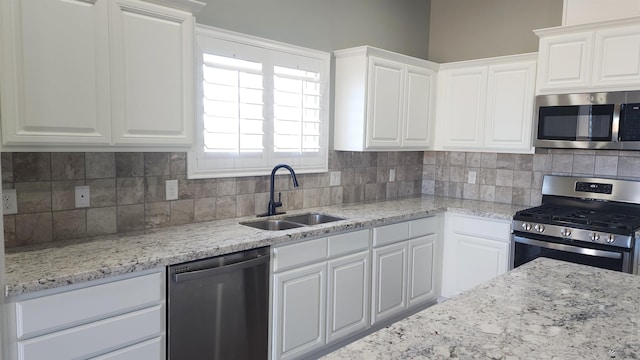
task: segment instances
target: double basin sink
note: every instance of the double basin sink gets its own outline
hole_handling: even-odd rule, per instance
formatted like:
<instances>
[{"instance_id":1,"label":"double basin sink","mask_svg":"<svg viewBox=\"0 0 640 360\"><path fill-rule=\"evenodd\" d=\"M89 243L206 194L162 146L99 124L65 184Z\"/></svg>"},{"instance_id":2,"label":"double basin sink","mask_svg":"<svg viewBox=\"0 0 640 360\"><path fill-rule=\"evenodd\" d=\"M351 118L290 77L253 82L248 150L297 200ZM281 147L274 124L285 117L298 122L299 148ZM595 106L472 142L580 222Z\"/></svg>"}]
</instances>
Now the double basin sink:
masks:
<instances>
[{"instance_id":1,"label":"double basin sink","mask_svg":"<svg viewBox=\"0 0 640 360\"><path fill-rule=\"evenodd\" d=\"M343 220L346 219L325 214L317 213L308 213L306 214L294 215L276 219L267 219L240 223L240 224L263 230L275 231L291 229L300 227L316 225L326 223Z\"/></svg>"}]
</instances>

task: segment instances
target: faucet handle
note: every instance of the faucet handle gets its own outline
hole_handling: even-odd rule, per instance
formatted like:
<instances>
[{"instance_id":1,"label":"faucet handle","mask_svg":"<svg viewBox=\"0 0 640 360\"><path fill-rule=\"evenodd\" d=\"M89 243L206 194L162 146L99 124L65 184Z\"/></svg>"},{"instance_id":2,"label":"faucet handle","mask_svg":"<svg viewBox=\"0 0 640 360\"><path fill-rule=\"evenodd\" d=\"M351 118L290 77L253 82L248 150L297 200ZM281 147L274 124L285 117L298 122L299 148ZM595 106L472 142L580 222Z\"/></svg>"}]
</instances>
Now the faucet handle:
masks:
<instances>
[{"instance_id":1,"label":"faucet handle","mask_svg":"<svg viewBox=\"0 0 640 360\"><path fill-rule=\"evenodd\" d=\"M275 205L277 207L278 207L282 206L281 197L281 192L278 192L278 200Z\"/></svg>"}]
</instances>

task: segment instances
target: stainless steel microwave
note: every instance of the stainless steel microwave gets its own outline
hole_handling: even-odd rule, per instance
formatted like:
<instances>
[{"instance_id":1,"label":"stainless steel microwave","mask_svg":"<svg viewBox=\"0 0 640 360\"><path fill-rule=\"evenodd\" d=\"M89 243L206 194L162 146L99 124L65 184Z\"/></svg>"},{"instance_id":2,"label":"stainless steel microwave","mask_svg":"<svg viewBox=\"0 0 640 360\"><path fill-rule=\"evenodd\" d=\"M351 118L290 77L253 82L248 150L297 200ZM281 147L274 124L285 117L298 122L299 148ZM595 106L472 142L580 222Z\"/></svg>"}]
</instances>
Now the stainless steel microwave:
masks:
<instances>
[{"instance_id":1,"label":"stainless steel microwave","mask_svg":"<svg viewBox=\"0 0 640 360\"><path fill-rule=\"evenodd\" d=\"M612 149L640 150L640 91L630 91L626 92L590 93L545 95L536 96L536 108L534 122L534 146L544 148Z\"/></svg>"}]
</instances>

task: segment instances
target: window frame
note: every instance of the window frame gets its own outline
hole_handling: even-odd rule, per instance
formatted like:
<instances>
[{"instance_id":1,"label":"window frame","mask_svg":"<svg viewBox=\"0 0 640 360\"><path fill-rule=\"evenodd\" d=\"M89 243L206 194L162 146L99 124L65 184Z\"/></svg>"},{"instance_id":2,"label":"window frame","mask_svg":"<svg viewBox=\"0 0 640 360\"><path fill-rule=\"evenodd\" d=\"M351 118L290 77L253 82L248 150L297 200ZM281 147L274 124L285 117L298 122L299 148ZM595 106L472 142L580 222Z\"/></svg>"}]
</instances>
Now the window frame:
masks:
<instances>
[{"instance_id":1,"label":"window frame","mask_svg":"<svg viewBox=\"0 0 640 360\"><path fill-rule=\"evenodd\" d=\"M195 30L194 48L196 71L195 108L195 148L187 153L187 179L236 177L269 175L273 166L279 163L288 163L299 173L314 173L327 172L328 168L330 105L330 71L331 53L306 48L198 24ZM318 69L320 76L320 149L318 153L301 153L293 157L283 156L290 153L276 153L273 148L274 105L273 94L274 89L273 70L267 71L263 70L264 78L265 118L265 136L263 140L265 151L256 156L262 159L252 164L230 155L225 167L215 166L218 160L206 159L212 157L225 158L223 154L213 155L205 155L204 147L203 55L207 40L209 48L215 42L229 45L229 49L222 45L220 51L208 51L209 54L226 56L236 47L253 55L248 57L242 56L237 58L252 61L263 58L263 67L287 66L289 62L309 63ZM316 162L311 165L305 159L313 158ZM228 166L231 162L235 166Z\"/></svg>"}]
</instances>

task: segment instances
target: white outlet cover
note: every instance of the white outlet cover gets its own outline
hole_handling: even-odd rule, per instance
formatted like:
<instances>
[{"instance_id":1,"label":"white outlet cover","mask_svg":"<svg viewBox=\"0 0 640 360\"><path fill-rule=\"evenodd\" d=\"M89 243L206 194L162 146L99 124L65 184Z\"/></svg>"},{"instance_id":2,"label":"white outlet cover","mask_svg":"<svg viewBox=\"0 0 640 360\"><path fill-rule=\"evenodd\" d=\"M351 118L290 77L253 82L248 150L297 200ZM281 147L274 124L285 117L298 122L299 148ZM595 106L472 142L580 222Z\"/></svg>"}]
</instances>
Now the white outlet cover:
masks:
<instances>
[{"instance_id":1,"label":"white outlet cover","mask_svg":"<svg viewBox=\"0 0 640 360\"><path fill-rule=\"evenodd\" d=\"M88 186L76 186L75 189L75 207L78 208L89 207L90 205L90 187Z\"/></svg>"},{"instance_id":2,"label":"white outlet cover","mask_svg":"<svg viewBox=\"0 0 640 360\"><path fill-rule=\"evenodd\" d=\"M167 180L165 183L165 194L166 200L177 200L178 198L178 180Z\"/></svg>"},{"instance_id":3,"label":"white outlet cover","mask_svg":"<svg viewBox=\"0 0 640 360\"><path fill-rule=\"evenodd\" d=\"M330 174L330 186L340 186L341 180L341 172L339 171L332 171Z\"/></svg>"},{"instance_id":4,"label":"white outlet cover","mask_svg":"<svg viewBox=\"0 0 640 360\"><path fill-rule=\"evenodd\" d=\"M395 180L396 173L395 169L390 169L389 174L389 182L394 182Z\"/></svg>"},{"instance_id":5,"label":"white outlet cover","mask_svg":"<svg viewBox=\"0 0 640 360\"><path fill-rule=\"evenodd\" d=\"M3 215L17 214L17 197L15 189L2 189L3 211Z\"/></svg>"}]
</instances>

